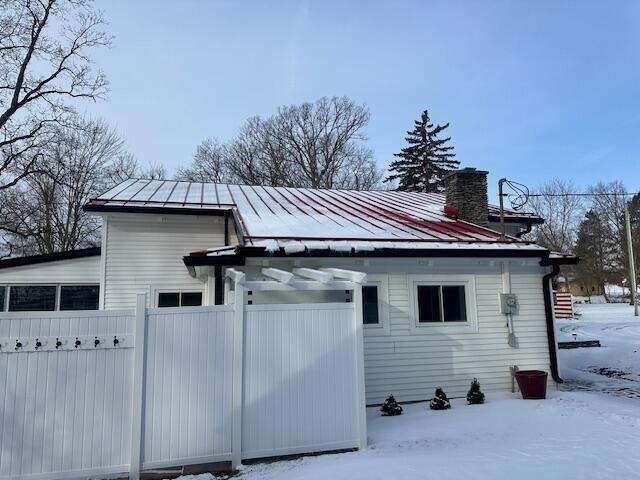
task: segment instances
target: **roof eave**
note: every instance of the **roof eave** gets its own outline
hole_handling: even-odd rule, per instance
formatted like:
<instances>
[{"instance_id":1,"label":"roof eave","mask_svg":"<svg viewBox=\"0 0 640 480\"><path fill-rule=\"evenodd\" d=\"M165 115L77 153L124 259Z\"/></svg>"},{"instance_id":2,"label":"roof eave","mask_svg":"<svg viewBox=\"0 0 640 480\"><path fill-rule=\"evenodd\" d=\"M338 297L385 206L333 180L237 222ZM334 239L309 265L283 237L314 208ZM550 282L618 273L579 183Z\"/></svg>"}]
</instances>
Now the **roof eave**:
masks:
<instances>
[{"instance_id":1,"label":"roof eave","mask_svg":"<svg viewBox=\"0 0 640 480\"><path fill-rule=\"evenodd\" d=\"M340 258L476 258L540 258L540 265L548 265L550 252L545 249L469 249L460 248L442 249L400 249L384 248L368 251L337 251L329 249L307 250L288 253L282 248L276 251L270 251L263 247L243 246L238 246L233 255L221 255L211 256L199 254L195 255L190 255L183 257L184 264L189 267L209 265L210 266L236 266L246 265L246 258L325 258L329 257Z\"/></svg>"},{"instance_id":2,"label":"roof eave","mask_svg":"<svg viewBox=\"0 0 640 480\"><path fill-rule=\"evenodd\" d=\"M0 260L0 269L45 263L89 257L94 256L99 256L101 253L101 247L92 247L89 248L52 253L4 259L5 260Z\"/></svg>"},{"instance_id":3,"label":"roof eave","mask_svg":"<svg viewBox=\"0 0 640 480\"><path fill-rule=\"evenodd\" d=\"M174 214L179 215L224 216L231 215L232 210L227 208L222 209L218 208L214 209L200 208L178 207L144 206L112 205L105 205L89 203L82 208L85 212L102 214L103 213L130 213L164 215Z\"/></svg>"},{"instance_id":4,"label":"roof eave","mask_svg":"<svg viewBox=\"0 0 640 480\"><path fill-rule=\"evenodd\" d=\"M525 217L505 216L504 220L506 224L507 223L517 223L521 224L538 225L546 223L543 218L534 216L530 217ZM488 216L488 220L492 222L500 222L500 215L490 214Z\"/></svg>"}]
</instances>

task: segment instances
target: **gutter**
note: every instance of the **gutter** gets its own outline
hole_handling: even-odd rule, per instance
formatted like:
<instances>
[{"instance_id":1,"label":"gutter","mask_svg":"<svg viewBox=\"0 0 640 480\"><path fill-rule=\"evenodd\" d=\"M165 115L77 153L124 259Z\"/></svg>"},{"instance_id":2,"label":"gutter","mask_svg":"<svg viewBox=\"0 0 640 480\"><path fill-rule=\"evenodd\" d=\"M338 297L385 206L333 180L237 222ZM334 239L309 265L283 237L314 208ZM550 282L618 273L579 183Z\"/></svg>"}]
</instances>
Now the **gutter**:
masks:
<instances>
[{"instance_id":1,"label":"gutter","mask_svg":"<svg viewBox=\"0 0 640 480\"><path fill-rule=\"evenodd\" d=\"M226 255L208 256L206 251L195 252L183 257L183 261L186 266L202 266L206 265L213 266L217 265L224 266L244 266L247 258L255 257L268 258L321 258L328 257L371 258L375 257L382 258L414 258L418 257L427 258L534 258L541 258L541 264L548 265L549 250L519 249L380 249L369 251L335 251L327 249L287 253L283 249L276 251L267 251L264 247L244 246L238 245L233 254Z\"/></svg>"},{"instance_id":2,"label":"gutter","mask_svg":"<svg viewBox=\"0 0 640 480\"><path fill-rule=\"evenodd\" d=\"M531 232L532 231L533 223L529 222L524 230L522 230L515 234L516 239L517 238L521 238L522 236L527 234Z\"/></svg>"},{"instance_id":3,"label":"gutter","mask_svg":"<svg viewBox=\"0 0 640 480\"><path fill-rule=\"evenodd\" d=\"M231 208L193 208L188 206L180 207L137 206L123 205L102 205L94 203L90 203L83 206L83 211L87 212L100 214L105 213L130 213L143 214L166 215L181 215L204 216L228 216Z\"/></svg>"}]
</instances>

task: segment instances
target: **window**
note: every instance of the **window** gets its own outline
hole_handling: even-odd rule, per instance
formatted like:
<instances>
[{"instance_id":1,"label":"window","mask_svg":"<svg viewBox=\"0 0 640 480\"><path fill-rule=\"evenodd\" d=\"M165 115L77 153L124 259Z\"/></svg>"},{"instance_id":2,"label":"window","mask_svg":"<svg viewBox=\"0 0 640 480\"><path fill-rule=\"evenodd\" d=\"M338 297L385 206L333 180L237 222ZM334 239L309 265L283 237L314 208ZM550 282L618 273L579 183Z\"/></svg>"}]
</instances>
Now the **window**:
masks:
<instances>
[{"instance_id":1,"label":"window","mask_svg":"<svg viewBox=\"0 0 640 480\"><path fill-rule=\"evenodd\" d=\"M99 285L80 285L70 286L62 285L60 291L60 310L97 310L99 303Z\"/></svg>"},{"instance_id":2,"label":"window","mask_svg":"<svg viewBox=\"0 0 640 480\"><path fill-rule=\"evenodd\" d=\"M202 292L181 292L181 306L185 307L188 306L198 306L202 305Z\"/></svg>"},{"instance_id":3,"label":"window","mask_svg":"<svg viewBox=\"0 0 640 480\"><path fill-rule=\"evenodd\" d=\"M418 321L422 323L425 322L441 322L441 308L439 294L440 287L436 286L427 286L421 285L417 287L418 301Z\"/></svg>"},{"instance_id":4,"label":"window","mask_svg":"<svg viewBox=\"0 0 640 480\"><path fill-rule=\"evenodd\" d=\"M367 274L367 283L361 286L362 298L362 304L363 324L366 335L373 336L390 334L389 313L388 280L388 275L384 274Z\"/></svg>"},{"instance_id":5,"label":"window","mask_svg":"<svg viewBox=\"0 0 640 480\"><path fill-rule=\"evenodd\" d=\"M457 286L442 286L441 291L443 310L443 320L446 322L467 322L466 310L465 287L459 285Z\"/></svg>"},{"instance_id":6,"label":"window","mask_svg":"<svg viewBox=\"0 0 640 480\"><path fill-rule=\"evenodd\" d=\"M417 289L418 309L418 322L422 323L429 322L467 322L465 295L465 287L461 285L448 285L444 286L424 285L418 285Z\"/></svg>"},{"instance_id":7,"label":"window","mask_svg":"<svg viewBox=\"0 0 640 480\"><path fill-rule=\"evenodd\" d=\"M7 287L3 286L0 286L0 312L4 311L5 305L6 291Z\"/></svg>"},{"instance_id":8,"label":"window","mask_svg":"<svg viewBox=\"0 0 640 480\"><path fill-rule=\"evenodd\" d=\"M411 319L409 326L413 334L426 335L431 335L435 333L465 333L478 331L478 324L475 301L476 297L475 284L475 275L448 273L441 274L417 274L408 276L410 313Z\"/></svg>"},{"instance_id":9,"label":"window","mask_svg":"<svg viewBox=\"0 0 640 480\"><path fill-rule=\"evenodd\" d=\"M375 325L380 323L378 295L378 285L366 285L362 287L362 296L363 318L363 323L366 325Z\"/></svg>"},{"instance_id":10,"label":"window","mask_svg":"<svg viewBox=\"0 0 640 480\"><path fill-rule=\"evenodd\" d=\"M43 286L39 285L23 286L15 286L11 285L9 291L9 311L15 312L26 311L54 311L56 308L56 296L57 286Z\"/></svg>"},{"instance_id":11,"label":"window","mask_svg":"<svg viewBox=\"0 0 640 480\"><path fill-rule=\"evenodd\" d=\"M202 292L159 292L157 305L161 308L168 307L176 307L180 306L184 307L189 306L198 306L202 305Z\"/></svg>"}]
</instances>

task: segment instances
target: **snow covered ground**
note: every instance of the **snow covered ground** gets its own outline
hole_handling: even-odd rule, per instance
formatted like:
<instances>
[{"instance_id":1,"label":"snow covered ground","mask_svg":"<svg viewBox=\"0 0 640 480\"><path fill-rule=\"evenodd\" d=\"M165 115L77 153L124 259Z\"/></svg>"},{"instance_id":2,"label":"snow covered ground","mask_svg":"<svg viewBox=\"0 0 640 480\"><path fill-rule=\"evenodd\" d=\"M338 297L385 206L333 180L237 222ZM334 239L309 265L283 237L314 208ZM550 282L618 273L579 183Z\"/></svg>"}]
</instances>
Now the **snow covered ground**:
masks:
<instances>
[{"instance_id":1,"label":"snow covered ground","mask_svg":"<svg viewBox=\"0 0 640 480\"><path fill-rule=\"evenodd\" d=\"M398 417L381 417L376 409L369 409L369 447L363 451L343 454L327 455L244 467L239 478L269 480L389 479L400 480L427 479L445 480L450 479L543 479L548 480L574 478L587 479L640 478L640 395L634 396L640 384L640 319L635 320L629 305L580 305L581 320L562 321L558 326L559 340L572 340L575 333L578 340L599 339L603 348L560 350L562 372L567 381L566 390L548 392L548 399L543 401L521 400L518 395L487 393L487 404L469 407L463 400L453 400L451 411L430 411L427 404L405 405L405 413ZM202 476L182 478L203 480L212 477ZM632 393L616 390L629 387Z\"/></svg>"},{"instance_id":2,"label":"snow covered ground","mask_svg":"<svg viewBox=\"0 0 640 480\"><path fill-rule=\"evenodd\" d=\"M560 360L562 375L566 382L566 388L577 390L598 391L613 395L635 398L640 402L640 317L633 317L633 308L628 304L588 304L575 306L576 310L580 315L578 320L557 321L559 341L584 340L600 340L602 347L582 349L560 350Z\"/></svg>"}]
</instances>

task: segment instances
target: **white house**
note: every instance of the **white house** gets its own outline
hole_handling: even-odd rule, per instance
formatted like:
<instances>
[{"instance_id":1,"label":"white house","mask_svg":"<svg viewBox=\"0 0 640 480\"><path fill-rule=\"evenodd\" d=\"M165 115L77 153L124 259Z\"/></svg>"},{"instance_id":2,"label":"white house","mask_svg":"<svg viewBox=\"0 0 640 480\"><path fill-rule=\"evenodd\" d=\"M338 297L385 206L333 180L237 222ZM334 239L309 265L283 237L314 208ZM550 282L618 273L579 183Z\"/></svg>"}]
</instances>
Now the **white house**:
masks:
<instances>
[{"instance_id":1,"label":"white house","mask_svg":"<svg viewBox=\"0 0 640 480\"><path fill-rule=\"evenodd\" d=\"M497 208L487 204L486 172L466 168L448 176L446 194L370 191L320 190L155 180L130 179L91 201L84 209L103 218L102 248L0 261L0 311L51 310L134 309L137 292L146 292L150 307L173 307L233 303L232 283L225 279L225 269L241 270L251 279L268 280L279 271L293 272L297 277L311 274L303 269L340 268L367 273L367 283L362 287L366 404L380 404L390 392L400 401L424 400L432 396L435 386L442 385L450 396L464 395L471 379L477 376L486 390L506 390L512 387L511 368L547 370L556 382L561 381L557 365L549 280L560 264L575 262L575 257L553 253L517 236L543 220L533 215L507 211L506 223L512 236L502 237L496 230L499 220ZM352 291L247 291L247 304L329 302L351 302ZM508 307L502 294L514 294L518 306ZM264 267L275 269L271 276L264 274Z\"/></svg>"}]
</instances>

